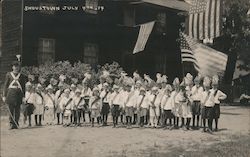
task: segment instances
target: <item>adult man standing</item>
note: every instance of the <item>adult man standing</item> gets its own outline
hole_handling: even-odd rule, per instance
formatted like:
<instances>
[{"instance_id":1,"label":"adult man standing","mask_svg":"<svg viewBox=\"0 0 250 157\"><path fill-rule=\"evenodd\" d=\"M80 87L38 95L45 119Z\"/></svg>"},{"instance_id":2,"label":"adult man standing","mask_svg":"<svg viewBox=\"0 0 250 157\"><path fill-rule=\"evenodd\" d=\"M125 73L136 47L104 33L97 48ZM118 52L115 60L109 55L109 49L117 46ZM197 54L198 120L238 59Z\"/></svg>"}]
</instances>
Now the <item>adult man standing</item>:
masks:
<instances>
[{"instance_id":1,"label":"adult man standing","mask_svg":"<svg viewBox=\"0 0 250 157\"><path fill-rule=\"evenodd\" d=\"M10 122L10 129L17 129L19 124L18 123L20 115L20 106L21 106L25 91L25 84L27 79L26 78L22 73L21 75L21 66L20 62L16 61L13 61L11 65L12 67L12 71L7 73L6 76L6 77L3 90L3 101L8 105L10 117L9 116Z\"/></svg>"}]
</instances>

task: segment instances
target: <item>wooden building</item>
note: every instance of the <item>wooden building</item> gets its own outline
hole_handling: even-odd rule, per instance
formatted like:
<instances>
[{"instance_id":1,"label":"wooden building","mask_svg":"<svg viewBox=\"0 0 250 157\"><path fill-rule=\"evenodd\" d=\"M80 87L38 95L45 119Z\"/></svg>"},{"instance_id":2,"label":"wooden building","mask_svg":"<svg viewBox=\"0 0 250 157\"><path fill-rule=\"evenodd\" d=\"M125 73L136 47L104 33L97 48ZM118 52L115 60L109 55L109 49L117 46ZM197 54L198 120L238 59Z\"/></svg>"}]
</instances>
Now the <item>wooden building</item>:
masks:
<instances>
[{"instance_id":1,"label":"wooden building","mask_svg":"<svg viewBox=\"0 0 250 157\"><path fill-rule=\"evenodd\" d=\"M1 77L10 69L9 65L17 53L22 55L22 64L26 66L37 65L42 64L49 60L55 61L64 60L68 60L72 62L80 61L91 64L94 67L99 64L103 64L107 62L118 61L124 69L130 73L137 70L141 73L146 73L152 76L157 72L165 73L171 78L182 75L182 70L179 45L177 41L181 25L185 20L185 16L179 13L188 11L188 4L179 0L82 0L31 0L9 1L3 0L3 39L1 63ZM145 50L136 54L132 54L139 33L140 25L154 20L156 22L148 40Z\"/></svg>"}]
</instances>

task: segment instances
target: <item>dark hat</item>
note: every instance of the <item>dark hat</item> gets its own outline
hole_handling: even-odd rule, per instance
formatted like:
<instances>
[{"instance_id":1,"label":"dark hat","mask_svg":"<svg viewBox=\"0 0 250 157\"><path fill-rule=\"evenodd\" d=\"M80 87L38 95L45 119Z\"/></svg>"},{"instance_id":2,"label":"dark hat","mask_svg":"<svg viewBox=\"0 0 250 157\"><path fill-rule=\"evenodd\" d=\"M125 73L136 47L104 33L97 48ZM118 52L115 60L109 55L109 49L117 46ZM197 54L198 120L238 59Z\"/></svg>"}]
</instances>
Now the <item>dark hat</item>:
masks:
<instances>
[{"instance_id":1,"label":"dark hat","mask_svg":"<svg viewBox=\"0 0 250 157\"><path fill-rule=\"evenodd\" d=\"M13 61L11 64L11 66L21 66L21 63L18 61Z\"/></svg>"}]
</instances>

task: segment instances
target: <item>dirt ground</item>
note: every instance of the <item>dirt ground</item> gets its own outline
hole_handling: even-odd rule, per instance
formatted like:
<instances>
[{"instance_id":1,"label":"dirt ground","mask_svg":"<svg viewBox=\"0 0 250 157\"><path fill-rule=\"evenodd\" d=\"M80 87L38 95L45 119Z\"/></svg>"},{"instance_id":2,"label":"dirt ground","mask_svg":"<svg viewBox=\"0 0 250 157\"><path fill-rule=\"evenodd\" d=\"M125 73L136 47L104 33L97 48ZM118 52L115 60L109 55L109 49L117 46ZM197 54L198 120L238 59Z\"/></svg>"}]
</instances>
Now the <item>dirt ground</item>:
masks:
<instances>
[{"instance_id":1,"label":"dirt ground","mask_svg":"<svg viewBox=\"0 0 250 157\"><path fill-rule=\"evenodd\" d=\"M31 157L35 156L40 157L116 157L133 157L137 156L150 157L165 157L169 156L173 157L200 156L249 156L250 152L250 107L224 106L221 109L221 117L219 123L219 132L214 133L213 135L206 133L202 133L201 130L186 131L180 130L170 130L142 128L144 129L137 128L129 129L123 128L101 127L99 128L83 127L73 128L75 127L64 128L61 126L45 126L37 128L22 128L18 130L8 130L8 121L5 115L1 117L1 157Z\"/></svg>"}]
</instances>

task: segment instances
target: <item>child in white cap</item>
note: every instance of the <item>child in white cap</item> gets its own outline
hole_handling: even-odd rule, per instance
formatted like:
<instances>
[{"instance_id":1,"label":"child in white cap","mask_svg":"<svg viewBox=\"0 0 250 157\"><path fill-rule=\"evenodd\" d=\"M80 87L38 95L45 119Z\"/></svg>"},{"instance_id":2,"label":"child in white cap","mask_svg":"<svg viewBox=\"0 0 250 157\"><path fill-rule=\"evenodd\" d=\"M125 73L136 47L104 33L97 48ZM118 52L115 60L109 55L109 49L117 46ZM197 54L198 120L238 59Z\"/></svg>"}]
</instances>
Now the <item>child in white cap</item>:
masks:
<instances>
[{"instance_id":1,"label":"child in white cap","mask_svg":"<svg viewBox=\"0 0 250 157\"><path fill-rule=\"evenodd\" d=\"M119 86L115 85L113 85L113 91L111 95L110 96L110 101L109 103L111 107L111 111L113 119L113 127L116 127L118 123L118 118L120 114L120 104L119 106L120 101Z\"/></svg>"},{"instance_id":2,"label":"child in white cap","mask_svg":"<svg viewBox=\"0 0 250 157\"><path fill-rule=\"evenodd\" d=\"M91 115L89 101L91 94L92 96L92 92L91 90L88 86L88 83L85 78L82 82L82 91L81 96L84 98L85 102L85 112L87 112L89 116L89 121L91 124ZM84 119L83 119L85 123L85 116L84 114Z\"/></svg>"},{"instance_id":3,"label":"child in white cap","mask_svg":"<svg viewBox=\"0 0 250 157\"><path fill-rule=\"evenodd\" d=\"M172 91L170 97L173 108L172 111L175 117L174 118L174 127L177 128L179 127L179 122L180 112L179 114L180 107L179 103L176 100L176 96L179 94L180 90L180 83L179 78L175 78L173 82L174 91Z\"/></svg>"},{"instance_id":4,"label":"child in white cap","mask_svg":"<svg viewBox=\"0 0 250 157\"><path fill-rule=\"evenodd\" d=\"M93 90L93 93L89 100L89 104L91 113L91 117L92 127L94 127L94 121L96 117L98 123L99 121L100 123L100 113L102 105L102 101L100 97L99 89L96 86Z\"/></svg>"},{"instance_id":5,"label":"child in white cap","mask_svg":"<svg viewBox=\"0 0 250 157\"><path fill-rule=\"evenodd\" d=\"M55 118L55 94L53 93L53 89L52 85L48 85L46 89L48 91L46 95L45 93L44 103L45 101L45 108L44 119L46 124L49 125L53 125L53 122Z\"/></svg>"},{"instance_id":6,"label":"child in white cap","mask_svg":"<svg viewBox=\"0 0 250 157\"><path fill-rule=\"evenodd\" d=\"M149 107L150 123L152 128L156 128L158 125L158 121L160 114L160 102L161 97L157 95L160 95L158 90L159 90L157 86L156 88L156 86L151 89L151 93L148 98L149 100Z\"/></svg>"},{"instance_id":7,"label":"child in white cap","mask_svg":"<svg viewBox=\"0 0 250 157\"><path fill-rule=\"evenodd\" d=\"M201 108L201 97L204 90L202 86L200 84L201 79L200 76L197 76L194 80L195 85L192 87L191 92L192 105L193 125L194 130L195 128L199 128L199 123L201 111L200 112ZM195 121L197 118L197 122L195 125Z\"/></svg>"},{"instance_id":8,"label":"child in white cap","mask_svg":"<svg viewBox=\"0 0 250 157\"><path fill-rule=\"evenodd\" d=\"M172 120L174 117L173 113L172 112L172 111L174 107L173 103L171 102L172 100L170 96L172 88L170 85L167 85L164 92L164 95L161 101L162 115L163 123L162 121L162 126L166 128L164 129L168 129L172 130L174 126L172 124ZM169 126L167 126L167 120L169 120Z\"/></svg>"},{"instance_id":9,"label":"child in white cap","mask_svg":"<svg viewBox=\"0 0 250 157\"><path fill-rule=\"evenodd\" d=\"M138 98L136 102L137 106L137 112L139 115L140 119L139 123L140 121L139 125L140 123L140 127L143 127L145 123L148 110L149 106L149 102L147 97L146 96L146 89L143 87L141 87L140 90L140 96L139 94Z\"/></svg>"},{"instance_id":10,"label":"child in white cap","mask_svg":"<svg viewBox=\"0 0 250 157\"><path fill-rule=\"evenodd\" d=\"M63 111L61 107L59 106L61 98L63 97L64 93L64 87L63 83L60 82L58 85L58 89L55 94L55 103L56 107L55 111L56 109L55 113L56 111L57 123L58 125L63 123ZM60 121L61 118L61 123Z\"/></svg>"},{"instance_id":11,"label":"child in white cap","mask_svg":"<svg viewBox=\"0 0 250 157\"><path fill-rule=\"evenodd\" d=\"M25 100L24 105L25 103L24 118L24 125L26 122L28 116L28 120L29 122L28 127L31 127L31 116L33 113L35 108L34 103L34 99L35 87L29 82L27 82L26 85L25 95L25 99L23 100Z\"/></svg>"},{"instance_id":12,"label":"child in white cap","mask_svg":"<svg viewBox=\"0 0 250 157\"><path fill-rule=\"evenodd\" d=\"M84 105L85 105L85 101L83 97L81 97L81 91L80 89L76 89L75 94L74 98L73 96L73 101L74 105L77 110L76 116L77 118L77 125L80 126L81 126L81 118L83 119L85 114L85 110Z\"/></svg>"},{"instance_id":13,"label":"child in white cap","mask_svg":"<svg viewBox=\"0 0 250 157\"><path fill-rule=\"evenodd\" d=\"M203 85L205 90L202 95L201 98L201 104L202 116L201 114L203 121L203 132L209 131L207 132L212 133L212 121L213 117L212 113L214 104L214 98L213 94L215 93L211 93L210 88L211 82L210 78L206 77L205 76L203 83ZM206 122L208 122L208 128L206 131Z\"/></svg>"},{"instance_id":14,"label":"child in white cap","mask_svg":"<svg viewBox=\"0 0 250 157\"><path fill-rule=\"evenodd\" d=\"M71 110L73 105L73 101L71 97L70 96L70 88L69 90L68 88L64 90L64 93L60 101L59 106L60 108L63 112L63 124L64 128L66 126L70 126L71 122L70 120L71 114Z\"/></svg>"},{"instance_id":15,"label":"child in white cap","mask_svg":"<svg viewBox=\"0 0 250 157\"><path fill-rule=\"evenodd\" d=\"M212 86L211 93L214 93L214 102L215 104L213 108L213 118L215 122L215 131L218 131L218 120L220 117L220 102L221 100L225 100L227 97L227 95L220 90L218 89L219 79L219 78L216 74L214 77L213 75L212 82Z\"/></svg>"},{"instance_id":16,"label":"child in white cap","mask_svg":"<svg viewBox=\"0 0 250 157\"><path fill-rule=\"evenodd\" d=\"M37 84L36 91L34 94L34 104L35 108L34 112L35 120L35 124L36 126L40 126L42 125L41 121L42 123L42 117L44 113L44 93L42 91L43 88L41 84Z\"/></svg>"}]
</instances>

